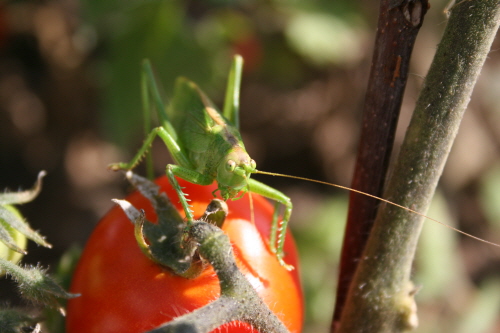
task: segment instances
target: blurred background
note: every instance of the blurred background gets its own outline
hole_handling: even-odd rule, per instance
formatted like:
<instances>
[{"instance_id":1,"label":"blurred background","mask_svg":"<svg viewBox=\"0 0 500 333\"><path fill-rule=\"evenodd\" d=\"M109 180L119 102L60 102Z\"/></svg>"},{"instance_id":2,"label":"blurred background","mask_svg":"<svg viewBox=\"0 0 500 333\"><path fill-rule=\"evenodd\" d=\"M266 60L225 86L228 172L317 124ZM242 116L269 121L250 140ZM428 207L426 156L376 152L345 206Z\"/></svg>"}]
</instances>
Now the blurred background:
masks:
<instances>
[{"instance_id":1,"label":"blurred background","mask_svg":"<svg viewBox=\"0 0 500 333\"><path fill-rule=\"evenodd\" d=\"M241 96L241 129L246 148L262 170L312 178L344 185L350 184L357 148L362 107L368 77L378 12L378 2L358 0L316 1L269 0L143 1L94 1L86 0L0 1L0 188L14 190L31 188L40 169L48 172L42 192L35 201L20 208L34 228L41 231L54 246L52 250L38 248L32 244L23 262L55 266L62 254L75 244L83 246L100 217L113 205L110 199L125 197L127 185L123 175L106 170L109 163L129 160L136 152L144 137L140 101L140 61L150 57L167 100L177 75L186 76L196 82L220 106L223 98L227 74L232 55L239 52L246 59ZM415 264L414 281L423 287L417 296L420 324L416 332L500 332L500 250L467 238L441 226L426 221ZM480 237L500 243L500 86L499 42L495 43L477 85L441 182L430 216ZM276 177L255 176L292 197L295 208L291 223L301 253L303 285L307 303L305 332L328 332L333 310L338 261L346 215L347 193L326 186ZM433 1L417 40L396 142L401 143L422 82L446 23L445 0ZM170 158L161 141L153 146L156 175L161 175ZM0 300L13 299L10 281L1 281Z\"/></svg>"}]
</instances>

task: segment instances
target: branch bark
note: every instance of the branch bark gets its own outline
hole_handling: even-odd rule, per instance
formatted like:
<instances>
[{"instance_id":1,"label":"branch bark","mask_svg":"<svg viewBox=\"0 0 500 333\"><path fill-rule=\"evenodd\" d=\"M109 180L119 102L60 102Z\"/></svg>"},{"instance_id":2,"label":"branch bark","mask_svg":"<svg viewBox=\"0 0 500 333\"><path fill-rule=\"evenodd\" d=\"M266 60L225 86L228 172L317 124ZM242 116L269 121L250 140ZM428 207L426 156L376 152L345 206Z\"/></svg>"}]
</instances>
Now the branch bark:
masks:
<instances>
[{"instance_id":1,"label":"branch bark","mask_svg":"<svg viewBox=\"0 0 500 333\"><path fill-rule=\"evenodd\" d=\"M463 0L452 6L449 21L421 92L399 156L388 184L384 198L422 212L427 210L468 102L474 85L490 48L500 21L500 0ZM338 332L402 332L417 325L416 307L413 297L415 290L410 280L411 267L422 223L422 217L383 203L380 208L366 247L350 288Z\"/></svg>"},{"instance_id":2,"label":"branch bark","mask_svg":"<svg viewBox=\"0 0 500 333\"><path fill-rule=\"evenodd\" d=\"M403 0L396 4L390 0L382 0L380 4L379 19L370 75L364 106L362 126L362 131L354 175L351 187L358 190L378 196L382 195L384 183L392 149L403 96L407 81L410 59L416 37L421 26L428 7L428 0ZM335 310L332 323L331 331L334 332L340 318L350 284L374 222L380 201L351 191L347 224L344 237L339 278L337 289Z\"/></svg>"}]
</instances>

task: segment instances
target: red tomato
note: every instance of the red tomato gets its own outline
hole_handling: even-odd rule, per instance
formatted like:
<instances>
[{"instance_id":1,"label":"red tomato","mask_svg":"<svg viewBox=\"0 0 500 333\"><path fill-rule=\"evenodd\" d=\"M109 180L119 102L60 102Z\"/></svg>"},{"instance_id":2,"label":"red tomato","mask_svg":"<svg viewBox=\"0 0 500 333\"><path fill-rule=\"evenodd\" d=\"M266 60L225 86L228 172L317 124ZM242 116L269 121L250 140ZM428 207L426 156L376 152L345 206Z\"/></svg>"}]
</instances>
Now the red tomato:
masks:
<instances>
[{"instance_id":1,"label":"red tomato","mask_svg":"<svg viewBox=\"0 0 500 333\"><path fill-rule=\"evenodd\" d=\"M100 222L87 243L73 278L71 292L82 296L69 300L67 311L67 333L109 333L143 332L154 328L172 319L209 303L219 296L220 290L215 272L210 268L194 279L187 279L174 275L146 258L135 241L132 224L119 207L114 207ZM229 211L222 230L231 238L238 266L271 309L284 323L291 332L300 332L303 320L303 301L298 273L297 252L291 234L287 233L285 245L286 262L297 268L291 272L281 267L274 254L269 251L267 242L273 211L272 205L260 196L253 194L255 225L250 222L250 213L248 196L235 201L228 201ZM179 180L192 201L195 216L201 216L212 197L215 186L200 186ZM135 192L126 199L139 209L145 209L147 218L151 221L156 221L156 216L149 202L139 193ZM213 332L256 332L245 323L232 322ZM156 181L171 199L178 197L165 176ZM174 203L180 211L180 206L175 198Z\"/></svg>"}]
</instances>

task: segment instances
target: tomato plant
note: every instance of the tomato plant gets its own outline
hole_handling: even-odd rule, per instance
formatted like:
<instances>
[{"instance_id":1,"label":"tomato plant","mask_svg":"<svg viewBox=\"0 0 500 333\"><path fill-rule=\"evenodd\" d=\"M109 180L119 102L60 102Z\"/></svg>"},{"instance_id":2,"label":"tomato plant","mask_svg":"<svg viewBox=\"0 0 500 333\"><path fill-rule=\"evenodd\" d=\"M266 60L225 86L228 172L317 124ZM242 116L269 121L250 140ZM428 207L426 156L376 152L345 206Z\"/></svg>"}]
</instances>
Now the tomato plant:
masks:
<instances>
[{"instance_id":1,"label":"tomato plant","mask_svg":"<svg viewBox=\"0 0 500 333\"><path fill-rule=\"evenodd\" d=\"M119 207L114 207L100 222L88 241L73 278L71 292L82 295L69 301L67 311L67 333L143 332L154 328L174 318L210 303L220 295L218 279L212 268L207 269L195 279L182 278L148 259L140 250L134 237L133 226ZM303 301L297 269L288 271L282 267L266 243L274 209L263 197L252 194L255 225L251 221L249 197L234 201L228 201L229 213L222 228L232 242L237 264L240 269L270 308L283 322L291 332L300 332L303 319ZM213 196L214 186L200 186L179 180L191 200L195 216L201 216ZM139 209L145 209L147 220L156 221L156 216L149 202L140 193L136 192L125 199ZM285 244L286 262L298 268L297 249L289 232ZM246 323L234 322L220 327L217 332L255 332ZM165 176L156 181L170 198L176 198L176 194ZM173 202L180 211L182 206L177 202Z\"/></svg>"}]
</instances>

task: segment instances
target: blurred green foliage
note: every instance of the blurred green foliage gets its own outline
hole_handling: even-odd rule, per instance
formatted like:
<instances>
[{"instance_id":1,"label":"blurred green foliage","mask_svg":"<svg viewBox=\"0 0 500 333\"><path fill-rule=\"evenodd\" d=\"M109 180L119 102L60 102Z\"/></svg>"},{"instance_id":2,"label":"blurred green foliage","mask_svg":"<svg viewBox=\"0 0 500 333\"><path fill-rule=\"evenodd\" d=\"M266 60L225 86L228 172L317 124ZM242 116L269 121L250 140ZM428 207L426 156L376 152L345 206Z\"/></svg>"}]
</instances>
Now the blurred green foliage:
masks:
<instances>
[{"instance_id":1,"label":"blurred green foliage","mask_svg":"<svg viewBox=\"0 0 500 333\"><path fill-rule=\"evenodd\" d=\"M280 85L294 86L304 81L309 64L323 69L326 65L348 63L360 58L360 41L363 35L363 22L354 5L344 2L334 5L329 1L318 1L306 5L297 1L209 1L203 2L172 0L167 1L152 0L120 2L82 1L84 20L97 31L99 57L98 70L102 87L106 91L103 102L103 132L113 141L125 146L138 140L141 118L141 113L139 89L140 63L145 58L149 58L154 65L167 99L176 77L185 76L196 82L216 100L221 97L230 58L232 53L244 54L246 73L256 72L263 77ZM336 33L336 43L328 43L331 33Z\"/></svg>"},{"instance_id":2,"label":"blurred green foliage","mask_svg":"<svg viewBox=\"0 0 500 333\"><path fill-rule=\"evenodd\" d=\"M295 224L298 226L294 229L294 234L299 250L301 261L301 272L306 304L306 317L311 326L308 328L311 332L328 326L332 318L335 300L339 262L346 218L348 201L346 195L339 195L323 201L306 219Z\"/></svg>"},{"instance_id":3,"label":"blurred green foliage","mask_svg":"<svg viewBox=\"0 0 500 333\"><path fill-rule=\"evenodd\" d=\"M101 1L91 1L86 3L88 7L86 11L89 17L103 17L97 21L97 27L102 40L105 55L99 65L106 91L103 123L105 128L104 132L117 142L124 144L130 143L131 138L136 140L142 119L139 94L140 75L140 64L143 58L149 58L155 65L157 71L162 74L160 79L163 83L166 91L171 91L173 80L169 79L182 75L188 76L205 85L213 76L213 69L211 60L207 51L197 43L193 41L195 32L194 27L187 22L187 18L180 1L160 1L136 2L125 7L117 3L117 7L110 8L109 4L103 6Z\"/></svg>"}]
</instances>

